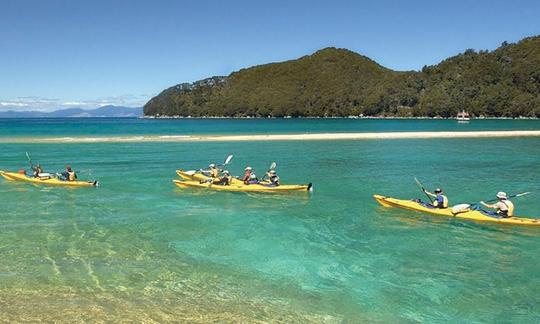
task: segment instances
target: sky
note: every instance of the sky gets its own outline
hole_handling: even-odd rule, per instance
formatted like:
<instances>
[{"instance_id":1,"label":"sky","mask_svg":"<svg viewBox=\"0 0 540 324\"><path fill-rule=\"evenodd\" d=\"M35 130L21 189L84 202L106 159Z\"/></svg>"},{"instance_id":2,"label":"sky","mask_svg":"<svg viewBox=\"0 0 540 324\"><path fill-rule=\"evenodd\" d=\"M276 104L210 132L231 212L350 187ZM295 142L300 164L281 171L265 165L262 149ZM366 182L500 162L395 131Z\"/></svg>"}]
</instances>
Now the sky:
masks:
<instances>
[{"instance_id":1,"label":"sky","mask_svg":"<svg viewBox=\"0 0 540 324\"><path fill-rule=\"evenodd\" d=\"M72 107L93 108L109 104L129 106L140 106L167 87L184 82L190 82L216 75L227 75L235 70L259 64L294 59L328 46L346 48L371 58L382 65L395 70L420 70L422 66L435 64L446 58L460 53L469 48L494 50L504 41L515 42L525 37L540 34L540 1L461 0L447 1L382 0L376 1L292 1L242 1L88 0L0 0L0 110L53 110Z\"/></svg>"}]
</instances>

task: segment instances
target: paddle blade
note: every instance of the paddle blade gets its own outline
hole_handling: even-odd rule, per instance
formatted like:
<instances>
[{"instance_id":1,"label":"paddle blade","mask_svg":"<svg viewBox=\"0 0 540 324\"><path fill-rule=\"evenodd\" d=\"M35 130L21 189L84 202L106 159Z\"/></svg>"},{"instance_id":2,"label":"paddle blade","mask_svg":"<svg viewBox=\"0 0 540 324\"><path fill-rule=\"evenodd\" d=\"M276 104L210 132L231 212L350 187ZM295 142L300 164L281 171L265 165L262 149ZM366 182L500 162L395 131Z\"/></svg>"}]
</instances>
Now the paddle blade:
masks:
<instances>
[{"instance_id":1,"label":"paddle blade","mask_svg":"<svg viewBox=\"0 0 540 324\"><path fill-rule=\"evenodd\" d=\"M233 157L232 153L231 155L228 156L224 162L224 166L225 165L229 164Z\"/></svg>"},{"instance_id":2,"label":"paddle blade","mask_svg":"<svg viewBox=\"0 0 540 324\"><path fill-rule=\"evenodd\" d=\"M190 176L194 175L196 172L195 170L188 170L190 171L185 171L186 174Z\"/></svg>"},{"instance_id":3,"label":"paddle blade","mask_svg":"<svg viewBox=\"0 0 540 324\"><path fill-rule=\"evenodd\" d=\"M269 170L274 170L275 169L277 165L276 162L272 162L272 163L269 168Z\"/></svg>"},{"instance_id":4,"label":"paddle blade","mask_svg":"<svg viewBox=\"0 0 540 324\"><path fill-rule=\"evenodd\" d=\"M532 193L530 192L525 192L523 193L522 193L514 195L514 197L519 197L524 196Z\"/></svg>"}]
</instances>

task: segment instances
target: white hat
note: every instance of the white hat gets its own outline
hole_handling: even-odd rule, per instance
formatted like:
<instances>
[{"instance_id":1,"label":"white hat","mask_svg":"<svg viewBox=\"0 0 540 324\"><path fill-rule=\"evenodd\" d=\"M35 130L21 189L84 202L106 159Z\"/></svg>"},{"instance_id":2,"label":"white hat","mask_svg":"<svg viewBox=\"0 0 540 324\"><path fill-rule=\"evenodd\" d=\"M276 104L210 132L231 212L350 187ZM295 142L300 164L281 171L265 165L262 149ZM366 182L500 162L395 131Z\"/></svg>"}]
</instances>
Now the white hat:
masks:
<instances>
[{"instance_id":1,"label":"white hat","mask_svg":"<svg viewBox=\"0 0 540 324\"><path fill-rule=\"evenodd\" d=\"M229 174L229 171L228 170L224 170L223 173L224 174Z\"/></svg>"},{"instance_id":2,"label":"white hat","mask_svg":"<svg viewBox=\"0 0 540 324\"><path fill-rule=\"evenodd\" d=\"M507 199L507 194L504 192L498 192L496 196L497 198L502 199Z\"/></svg>"},{"instance_id":3,"label":"white hat","mask_svg":"<svg viewBox=\"0 0 540 324\"><path fill-rule=\"evenodd\" d=\"M215 167L215 163L214 165L213 163L209 165L210 168L214 168Z\"/></svg>"},{"instance_id":4,"label":"white hat","mask_svg":"<svg viewBox=\"0 0 540 324\"><path fill-rule=\"evenodd\" d=\"M275 174L277 172L275 170L271 170L269 173L271 174Z\"/></svg>"},{"instance_id":5,"label":"white hat","mask_svg":"<svg viewBox=\"0 0 540 324\"><path fill-rule=\"evenodd\" d=\"M249 166L245 168L246 171L251 170L253 169Z\"/></svg>"}]
</instances>

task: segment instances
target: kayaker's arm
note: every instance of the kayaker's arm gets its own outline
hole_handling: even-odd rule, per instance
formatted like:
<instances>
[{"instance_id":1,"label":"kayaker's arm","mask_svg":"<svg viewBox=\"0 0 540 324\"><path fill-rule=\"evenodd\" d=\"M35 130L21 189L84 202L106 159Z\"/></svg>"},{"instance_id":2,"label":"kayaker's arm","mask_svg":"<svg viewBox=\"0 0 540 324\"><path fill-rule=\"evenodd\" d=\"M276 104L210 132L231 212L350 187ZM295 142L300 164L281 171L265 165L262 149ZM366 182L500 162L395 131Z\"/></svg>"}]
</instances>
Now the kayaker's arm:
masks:
<instances>
[{"instance_id":1,"label":"kayaker's arm","mask_svg":"<svg viewBox=\"0 0 540 324\"><path fill-rule=\"evenodd\" d=\"M428 195L433 197L437 197L437 195L428 191L424 189L423 188L424 193L428 194Z\"/></svg>"},{"instance_id":2,"label":"kayaker's arm","mask_svg":"<svg viewBox=\"0 0 540 324\"><path fill-rule=\"evenodd\" d=\"M199 172L204 175L206 176L210 176L211 172L211 170L201 169L199 169Z\"/></svg>"},{"instance_id":3,"label":"kayaker's arm","mask_svg":"<svg viewBox=\"0 0 540 324\"><path fill-rule=\"evenodd\" d=\"M497 207L495 205L487 204L483 201L480 201L480 205L481 204L486 207L489 208L493 208L493 209Z\"/></svg>"}]
</instances>

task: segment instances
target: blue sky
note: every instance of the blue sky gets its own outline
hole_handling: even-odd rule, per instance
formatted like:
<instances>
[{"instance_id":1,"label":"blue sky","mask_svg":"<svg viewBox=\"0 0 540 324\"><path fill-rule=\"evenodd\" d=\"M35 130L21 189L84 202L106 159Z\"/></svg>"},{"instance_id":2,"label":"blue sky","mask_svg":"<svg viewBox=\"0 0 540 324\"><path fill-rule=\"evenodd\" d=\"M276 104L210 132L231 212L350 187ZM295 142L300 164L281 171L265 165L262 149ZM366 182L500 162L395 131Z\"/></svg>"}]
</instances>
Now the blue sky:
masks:
<instances>
[{"instance_id":1,"label":"blue sky","mask_svg":"<svg viewBox=\"0 0 540 324\"><path fill-rule=\"evenodd\" d=\"M181 82L189 82L215 75L226 75L233 71L254 65L297 58L328 46L344 47L367 56L387 67L398 70L418 70L424 65L430 65L470 48L493 50L503 41L515 42L524 37L540 34L540 1L461 1L388 1L162 1L120 0L98 1L50 0L46 1L0 0L0 110L47 110L71 107L96 107L107 104L135 106L141 105L165 88Z\"/></svg>"}]
</instances>

